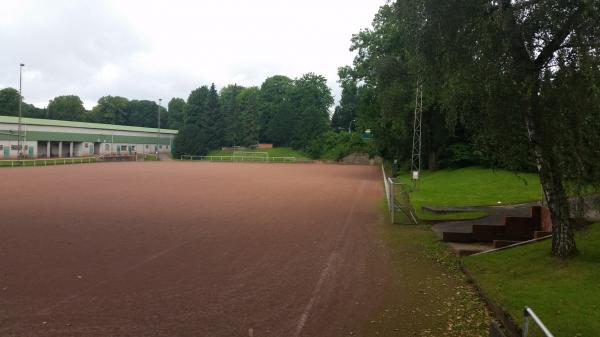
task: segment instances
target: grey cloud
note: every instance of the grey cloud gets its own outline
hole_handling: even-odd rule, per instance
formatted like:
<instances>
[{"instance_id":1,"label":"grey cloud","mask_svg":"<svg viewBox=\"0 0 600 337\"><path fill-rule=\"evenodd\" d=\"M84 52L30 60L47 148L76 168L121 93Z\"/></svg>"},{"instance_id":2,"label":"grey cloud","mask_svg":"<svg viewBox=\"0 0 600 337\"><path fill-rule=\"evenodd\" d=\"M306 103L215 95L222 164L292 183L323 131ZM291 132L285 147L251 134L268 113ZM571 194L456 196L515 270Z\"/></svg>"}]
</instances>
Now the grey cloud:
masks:
<instances>
[{"instance_id":1,"label":"grey cloud","mask_svg":"<svg viewBox=\"0 0 600 337\"><path fill-rule=\"evenodd\" d=\"M14 87L18 86L18 65L21 61L26 64L25 71L34 75L33 79L24 81L24 95L27 101L38 101L43 97L52 97L63 94L78 94L84 99L96 98L97 94L93 85L94 75L106 64L117 64L126 62L132 54L144 50L142 41L138 39L125 20L111 12L99 2L91 1L73 1L63 2L38 2L27 17L0 31L0 41L4 51L0 55L0 84Z\"/></svg>"}]
</instances>

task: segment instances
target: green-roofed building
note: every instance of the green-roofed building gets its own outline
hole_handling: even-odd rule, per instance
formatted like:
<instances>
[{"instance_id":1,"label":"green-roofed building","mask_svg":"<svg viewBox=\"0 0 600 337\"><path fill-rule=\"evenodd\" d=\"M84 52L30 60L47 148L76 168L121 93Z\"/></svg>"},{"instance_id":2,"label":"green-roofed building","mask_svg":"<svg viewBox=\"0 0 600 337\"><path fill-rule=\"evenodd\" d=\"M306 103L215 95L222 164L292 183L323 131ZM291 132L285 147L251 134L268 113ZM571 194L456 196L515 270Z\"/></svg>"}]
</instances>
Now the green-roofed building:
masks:
<instances>
[{"instance_id":1,"label":"green-roofed building","mask_svg":"<svg viewBox=\"0 0 600 337\"><path fill-rule=\"evenodd\" d=\"M22 155L29 158L70 157L131 154L167 153L171 151L174 138L177 134L177 130L151 128L117 125L27 118L22 118L21 137ZM8 116L0 116L0 159L16 158L19 154L19 146L18 117Z\"/></svg>"}]
</instances>

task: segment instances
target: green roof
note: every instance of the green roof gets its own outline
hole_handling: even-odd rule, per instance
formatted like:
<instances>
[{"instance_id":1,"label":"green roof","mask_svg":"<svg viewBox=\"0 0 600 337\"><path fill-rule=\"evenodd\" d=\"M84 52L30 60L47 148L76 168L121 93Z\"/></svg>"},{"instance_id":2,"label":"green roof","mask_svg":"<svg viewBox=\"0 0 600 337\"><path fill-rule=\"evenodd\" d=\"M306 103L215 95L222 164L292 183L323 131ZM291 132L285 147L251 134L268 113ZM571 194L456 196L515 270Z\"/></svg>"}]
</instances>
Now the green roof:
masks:
<instances>
[{"instance_id":1,"label":"green roof","mask_svg":"<svg viewBox=\"0 0 600 337\"><path fill-rule=\"evenodd\" d=\"M27 118L22 118L22 124L30 125L51 126L96 129L102 129L120 131L147 132L154 133L158 132L158 128L151 128L132 126L119 125L95 123L80 122L59 120L58 120ZM12 116L0 116L0 123L14 124L18 124L18 117ZM162 129L161 127L160 132L167 134L177 134L178 130L166 129Z\"/></svg>"}]
</instances>

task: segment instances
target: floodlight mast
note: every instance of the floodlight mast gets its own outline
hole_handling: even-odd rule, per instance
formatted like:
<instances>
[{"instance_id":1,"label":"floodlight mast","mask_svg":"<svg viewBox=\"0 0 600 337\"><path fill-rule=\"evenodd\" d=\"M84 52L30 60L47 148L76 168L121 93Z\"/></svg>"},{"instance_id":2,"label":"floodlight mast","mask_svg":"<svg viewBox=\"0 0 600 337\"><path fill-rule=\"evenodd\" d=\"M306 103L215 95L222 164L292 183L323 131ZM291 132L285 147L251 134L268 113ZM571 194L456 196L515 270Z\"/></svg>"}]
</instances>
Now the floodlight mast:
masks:
<instances>
[{"instance_id":1,"label":"floodlight mast","mask_svg":"<svg viewBox=\"0 0 600 337\"><path fill-rule=\"evenodd\" d=\"M415 107L413 129L413 139L411 161L411 172L412 176L413 186L416 186L420 174L421 168L421 159L422 139L421 135L422 125L422 107L423 87L421 79L417 80L416 92Z\"/></svg>"},{"instance_id":2,"label":"floodlight mast","mask_svg":"<svg viewBox=\"0 0 600 337\"><path fill-rule=\"evenodd\" d=\"M158 160L159 152L160 134L161 129L160 112L162 100L162 98L159 98L158 100L158 104L157 123L157 131L158 129L157 137L156 154Z\"/></svg>"},{"instance_id":3,"label":"floodlight mast","mask_svg":"<svg viewBox=\"0 0 600 337\"><path fill-rule=\"evenodd\" d=\"M22 157L22 147L23 145L21 140L22 118L22 70L25 65L26 64L20 63L19 74L19 101L18 122L18 128L17 137L18 137L17 141L18 157L20 160Z\"/></svg>"}]
</instances>

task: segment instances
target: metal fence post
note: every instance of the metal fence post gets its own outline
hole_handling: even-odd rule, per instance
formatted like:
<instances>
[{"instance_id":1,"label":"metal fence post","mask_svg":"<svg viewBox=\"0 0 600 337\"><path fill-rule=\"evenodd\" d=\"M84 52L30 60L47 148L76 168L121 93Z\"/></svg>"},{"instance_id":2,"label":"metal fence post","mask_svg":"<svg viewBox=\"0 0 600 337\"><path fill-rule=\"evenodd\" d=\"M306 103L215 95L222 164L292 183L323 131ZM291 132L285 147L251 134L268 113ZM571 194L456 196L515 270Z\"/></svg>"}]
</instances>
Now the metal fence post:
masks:
<instances>
[{"instance_id":1,"label":"metal fence post","mask_svg":"<svg viewBox=\"0 0 600 337\"><path fill-rule=\"evenodd\" d=\"M526 306L523 311L523 322L522 335L523 337L527 337L528 333L529 323L529 316L528 311Z\"/></svg>"},{"instance_id":2,"label":"metal fence post","mask_svg":"<svg viewBox=\"0 0 600 337\"><path fill-rule=\"evenodd\" d=\"M389 194L388 201L389 199L390 215L391 223L395 223L395 201L394 194L395 196L394 185L392 179L393 178L388 178L388 182L389 186L388 190L390 195Z\"/></svg>"},{"instance_id":3,"label":"metal fence post","mask_svg":"<svg viewBox=\"0 0 600 337\"><path fill-rule=\"evenodd\" d=\"M546 337L554 337L550 331L532 309L526 306L523 312L523 327L522 329L523 333L522 337L528 337L529 323L530 317L534 322L536 324Z\"/></svg>"}]
</instances>

